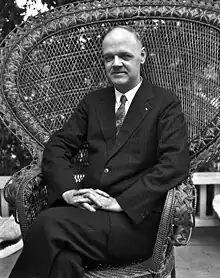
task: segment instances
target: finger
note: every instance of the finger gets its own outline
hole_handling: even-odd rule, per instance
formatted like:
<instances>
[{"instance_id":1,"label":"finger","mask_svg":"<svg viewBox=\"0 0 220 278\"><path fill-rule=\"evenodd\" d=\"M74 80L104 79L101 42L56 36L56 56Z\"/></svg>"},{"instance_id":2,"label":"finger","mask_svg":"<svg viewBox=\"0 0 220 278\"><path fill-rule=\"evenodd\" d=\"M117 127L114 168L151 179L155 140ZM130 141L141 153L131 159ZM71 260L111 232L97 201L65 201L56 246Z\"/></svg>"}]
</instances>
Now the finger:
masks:
<instances>
[{"instance_id":1,"label":"finger","mask_svg":"<svg viewBox=\"0 0 220 278\"><path fill-rule=\"evenodd\" d=\"M97 189L94 191L102 196L109 198L111 196L109 194L99 189Z\"/></svg>"},{"instance_id":2,"label":"finger","mask_svg":"<svg viewBox=\"0 0 220 278\"><path fill-rule=\"evenodd\" d=\"M83 196L74 196L71 201L72 204L75 204L87 202L92 202L91 199L90 200L87 196L86 198L83 194Z\"/></svg>"},{"instance_id":3,"label":"finger","mask_svg":"<svg viewBox=\"0 0 220 278\"><path fill-rule=\"evenodd\" d=\"M91 189L92 188L86 188L84 189L80 189L73 193L73 196L83 195L84 194L89 193L95 190Z\"/></svg>"},{"instance_id":4,"label":"finger","mask_svg":"<svg viewBox=\"0 0 220 278\"><path fill-rule=\"evenodd\" d=\"M94 212L97 210L94 208L94 207L87 203L82 203L82 205L80 205L89 211Z\"/></svg>"},{"instance_id":5,"label":"finger","mask_svg":"<svg viewBox=\"0 0 220 278\"><path fill-rule=\"evenodd\" d=\"M83 195L88 198L95 204L99 207L102 207L102 203L101 202L99 199L99 195L96 193L97 194L92 194L90 191L90 193Z\"/></svg>"},{"instance_id":6,"label":"finger","mask_svg":"<svg viewBox=\"0 0 220 278\"><path fill-rule=\"evenodd\" d=\"M85 210L84 206L81 204L75 204L74 206L79 208Z\"/></svg>"},{"instance_id":7,"label":"finger","mask_svg":"<svg viewBox=\"0 0 220 278\"><path fill-rule=\"evenodd\" d=\"M96 205L97 204L92 203L91 202L90 206L96 209L100 209L101 208Z\"/></svg>"},{"instance_id":8,"label":"finger","mask_svg":"<svg viewBox=\"0 0 220 278\"><path fill-rule=\"evenodd\" d=\"M90 211L93 209L89 208L86 204L85 206L86 203L73 203L75 204L71 204L76 207L84 210L89 210ZM95 209L95 205L94 208L92 204L91 207Z\"/></svg>"},{"instance_id":9,"label":"finger","mask_svg":"<svg viewBox=\"0 0 220 278\"><path fill-rule=\"evenodd\" d=\"M95 192L102 196L107 197L107 198L111 196L107 193L99 189L95 189L95 190L91 188L87 188L85 189L81 189L73 193L73 196L77 196L89 193Z\"/></svg>"}]
</instances>

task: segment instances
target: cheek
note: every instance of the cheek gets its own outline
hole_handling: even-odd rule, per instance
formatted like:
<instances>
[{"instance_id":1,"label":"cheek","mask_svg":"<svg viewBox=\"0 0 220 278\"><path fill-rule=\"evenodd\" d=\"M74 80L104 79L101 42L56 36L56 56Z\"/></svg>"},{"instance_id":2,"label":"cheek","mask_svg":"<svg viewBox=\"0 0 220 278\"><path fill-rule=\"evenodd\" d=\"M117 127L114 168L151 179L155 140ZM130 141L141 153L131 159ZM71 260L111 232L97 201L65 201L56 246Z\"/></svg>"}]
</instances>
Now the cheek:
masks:
<instances>
[{"instance_id":1,"label":"cheek","mask_svg":"<svg viewBox=\"0 0 220 278\"><path fill-rule=\"evenodd\" d=\"M109 72L111 68L111 64L109 63L105 63L105 66L104 64L106 72Z\"/></svg>"},{"instance_id":2,"label":"cheek","mask_svg":"<svg viewBox=\"0 0 220 278\"><path fill-rule=\"evenodd\" d=\"M135 72L139 71L140 67L140 62L138 61L133 61L129 66L132 71Z\"/></svg>"},{"instance_id":3,"label":"cheek","mask_svg":"<svg viewBox=\"0 0 220 278\"><path fill-rule=\"evenodd\" d=\"M132 72L136 71L137 65L136 63L124 63L124 67L130 72Z\"/></svg>"}]
</instances>

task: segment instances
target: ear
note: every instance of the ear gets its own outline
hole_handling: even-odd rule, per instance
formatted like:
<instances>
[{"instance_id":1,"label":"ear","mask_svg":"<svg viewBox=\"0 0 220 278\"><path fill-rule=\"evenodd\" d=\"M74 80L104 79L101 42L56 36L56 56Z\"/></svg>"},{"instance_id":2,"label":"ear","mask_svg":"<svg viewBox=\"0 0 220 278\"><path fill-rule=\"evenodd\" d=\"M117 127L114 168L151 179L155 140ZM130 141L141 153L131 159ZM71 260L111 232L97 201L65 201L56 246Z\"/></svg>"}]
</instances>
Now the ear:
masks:
<instances>
[{"instance_id":1,"label":"ear","mask_svg":"<svg viewBox=\"0 0 220 278\"><path fill-rule=\"evenodd\" d=\"M144 64L146 59L146 51L145 47L142 47L141 52L141 64Z\"/></svg>"}]
</instances>

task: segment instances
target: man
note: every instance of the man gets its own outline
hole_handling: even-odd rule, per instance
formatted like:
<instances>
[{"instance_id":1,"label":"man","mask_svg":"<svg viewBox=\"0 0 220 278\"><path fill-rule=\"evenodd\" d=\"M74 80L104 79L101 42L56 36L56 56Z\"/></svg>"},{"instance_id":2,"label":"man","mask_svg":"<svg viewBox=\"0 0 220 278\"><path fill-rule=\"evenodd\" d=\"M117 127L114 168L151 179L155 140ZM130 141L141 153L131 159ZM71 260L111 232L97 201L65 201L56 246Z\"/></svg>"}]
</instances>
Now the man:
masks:
<instances>
[{"instance_id":1,"label":"man","mask_svg":"<svg viewBox=\"0 0 220 278\"><path fill-rule=\"evenodd\" d=\"M181 182L188 175L189 157L186 127L179 99L172 93L156 86L150 85L140 74L140 65L144 63L146 58L146 52L138 35L130 27L118 26L113 29L105 36L102 47L105 67L107 75L114 86L91 93L83 99L68 122L52 136L45 148L43 159L43 170L45 178L48 184L50 208L42 212L36 219L31 227L22 253L9 277L36 278L52 278L83 277L85 266L100 262L115 263L131 262L140 258L147 259L152 253L167 191ZM88 144L88 166L85 170L85 177L78 188L74 178L70 164L70 160L86 140Z\"/></svg>"}]
</instances>

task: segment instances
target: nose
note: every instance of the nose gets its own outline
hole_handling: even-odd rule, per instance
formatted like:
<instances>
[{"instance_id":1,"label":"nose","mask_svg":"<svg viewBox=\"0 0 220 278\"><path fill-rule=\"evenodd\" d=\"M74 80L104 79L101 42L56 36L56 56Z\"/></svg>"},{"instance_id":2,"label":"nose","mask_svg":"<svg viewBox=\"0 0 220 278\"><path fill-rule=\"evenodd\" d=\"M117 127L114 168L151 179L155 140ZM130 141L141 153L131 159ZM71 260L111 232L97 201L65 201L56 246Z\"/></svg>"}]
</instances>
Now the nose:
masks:
<instances>
[{"instance_id":1,"label":"nose","mask_svg":"<svg viewBox=\"0 0 220 278\"><path fill-rule=\"evenodd\" d=\"M122 65L120 57L116 56L114 57L113 66L117 66L115 67L120 66Z\"/></svg>"}]
</instances>

